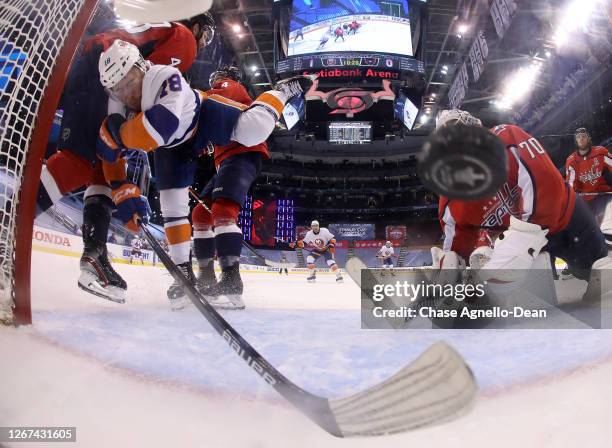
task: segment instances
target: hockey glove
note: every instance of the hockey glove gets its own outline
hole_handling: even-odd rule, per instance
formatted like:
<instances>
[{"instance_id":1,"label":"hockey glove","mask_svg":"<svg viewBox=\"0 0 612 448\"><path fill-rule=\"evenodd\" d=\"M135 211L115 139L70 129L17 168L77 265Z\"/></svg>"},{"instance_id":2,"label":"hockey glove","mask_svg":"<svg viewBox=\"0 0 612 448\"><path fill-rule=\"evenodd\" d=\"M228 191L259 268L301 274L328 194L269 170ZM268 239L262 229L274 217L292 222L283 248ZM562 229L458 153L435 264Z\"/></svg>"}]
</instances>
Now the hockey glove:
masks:
<instances>
[{"instance_id":1,"label":"hockey glove","mask_svg":"<svg viewBox=\"0 0 612 448\"><path fill-rule=\"evenodd\" d=\"M297 240L297 247L302 248L304 247L304 242L303 240L299 240L298 242Z\"/></svg>"},{"instance_id":2,"label":"hockey glove","mask_svg":"<svg viewBox=\"0 0 612 448\"><path fill-rule=\"evenodd\" d=\"M112 190L112 194L113 200L117 208L116 215L124 224L127 229L133 232L139 232L138 221L140 220L145 223L148 221L149 211L150 210L148 202L145 196L142 196L139 188L133 184L129 183L125 183Z\"/></svg>"},{"instance_id":3,"label":"hockey glove","mask_svg":"<svg viewBox=\"0 0 612 448\"><path fill-rule=\"evenodd\" d=\"M126 120L121 114L115 113L105 118L103 121L99 131L99 136L96 147L98 157L109 163L114 163L119 158L121 151L124 147L121 140L120 131L121 127Z\"/></svg>"}]
</instances>

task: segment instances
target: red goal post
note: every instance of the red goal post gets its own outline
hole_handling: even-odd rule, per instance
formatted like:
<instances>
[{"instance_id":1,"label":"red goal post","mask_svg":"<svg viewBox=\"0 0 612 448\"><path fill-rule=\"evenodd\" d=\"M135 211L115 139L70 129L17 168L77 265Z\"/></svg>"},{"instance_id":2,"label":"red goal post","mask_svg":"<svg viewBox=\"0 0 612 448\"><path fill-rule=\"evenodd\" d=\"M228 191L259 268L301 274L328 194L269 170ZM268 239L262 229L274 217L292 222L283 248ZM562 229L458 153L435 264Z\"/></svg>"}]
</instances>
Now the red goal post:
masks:
<instances>
[{"instance_id":1,"label":"red goal post","mask_svg":"<svg viewBox=\"0 0 612 448\"><path fill-rule=\"evenodd\" d=\"M18 324L28 324L32 322L30 297L32 231L42 164L48 137L69 67L86 27L96 8L98 0L2 0L0 9L0 319Z\"/></svg>"}]
</instances>

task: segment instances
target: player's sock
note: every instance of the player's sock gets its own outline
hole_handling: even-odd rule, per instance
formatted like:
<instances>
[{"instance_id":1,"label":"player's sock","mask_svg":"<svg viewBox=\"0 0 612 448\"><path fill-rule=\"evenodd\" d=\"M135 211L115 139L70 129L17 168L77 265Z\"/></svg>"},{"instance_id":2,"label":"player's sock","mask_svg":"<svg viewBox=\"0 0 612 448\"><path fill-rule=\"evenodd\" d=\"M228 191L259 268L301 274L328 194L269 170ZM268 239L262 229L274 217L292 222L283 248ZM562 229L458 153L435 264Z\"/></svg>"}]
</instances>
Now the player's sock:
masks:
<instances>
[{"instance_id":1,"label":"player's sock","mask_svg":"<svg viewBox=\"0 0 612 448\"><path fill-rule=\"evenodd\" d=\"M172 260L183 272L189 283L195 283L195 278L191 266L190 248L191 242L191 233L192 229L188 219L189 211L189 196L187 188L175 188L173 189L165 189L160 191L160 203L163 219L164 217L164 229L168 245L168 251ZM175 281L167 291L167 295L173 310L180 309L187 305L188 301L186 300L185 293L181 284Z\"/></svg>"},{"instance_id":2,"label":"player's sock","mask_svg":"<svg viewBox=\"0 0 612 448\"><path fill-rule=\"evenodd\" d=\"M242 245L242 231L236 224L240 207L237 203L230 199L221 198L215 200L211 209L215 227L214 243L221 270L221 277L218 283L213 286L202 291L203 295L209 299L215 307L231 309L244 309L244 304L242 300L243 286L239 270L239 262Z\"/></svg>"},{"instance_id":3,"label":"player's sock","mask_svg":"<svg viewBox=\"0 0 612 448\"><path fill-rule=\"evenodd\" d=\"M209 228L205 230L198 230L194 226L194 251L197 261L199 270L196 282L196 287L201 290L211 287L217 282L214 270L215 238L215 234L213 230Z\"/></svg>"},{"instance_id":4,"label":"player's sock","mask_svg":"<svg viewBox=\"0 0 612 448\"><path fill-rule=\"evenodd\" d=\"M44 212L56 203L66 194L89 183L93 176L93 166L91 162L76 154L69 150L61 150L52 155L43 166L41 172L41 180L37 200L40 209L39 212ZM101 193L88 193L91 195Z\"/></svg>"},{"instance_id":5,"label":"player's sock","mask_svg":"<svg viewBox=\"0 0 612 448\"><path fill-rule=\"evenodd\" d=\"M215 230L215 245L217 253L217 257L221 268L221 279L214 285L201 291L204 296L208 298L213 306L223 309L244 309L245 307L241 297L243 292L243 283L240 276L239 267L239 261L242 244L242 233L239 227L232 222L221 225L216 225Z\"/></svg>"},{"instance_id":6,"label":"player's sock","mask_svg":"<svg viewBox=\"0 0 612 448\"><path fill-rule=\"evenodd\" d=\"M215 227L215 235L214 240L218 259L222 270L239 263L240 254L242 247L242 233L240 228L235 223L219 226Z\"/></svg>"},{"instance_id":7,"label":"player's sock","mask_svg":"<svg viewBox=\"0 0 612 448\"><path fill-rule=\"evenodd\" d=\"M197 289L201 291L212 286L217 282L214 270L214 264L215 246L212 213L199 203L192 212L194 252L198 265L199 270L196 285ZM206 206L211 206L208 202Z\"/></svg>"},{"instance_id":8,"label":"player's sock","mask_svg":"<svg viewBox=\"0 0 612 448\"><path fill-rule=\"evenodd\" d=\"M307 281L315 281L316 277L316 271L314 263L309 263L308 262L307 267L309 270L309 276L307 277Z\"/></svg>"},{"instance_id":9,"label":"player's sock","mask_svg":"<svg viewBox=\"0 0 612 448\"><path fill-rule=\"evenodd\" d=\"M37 204L39 207L39 212L44 212L60 201L63 196L55 179L45 164L43 165L41 173L41 181L37 197Z\"/></svg>"}]
</instances>

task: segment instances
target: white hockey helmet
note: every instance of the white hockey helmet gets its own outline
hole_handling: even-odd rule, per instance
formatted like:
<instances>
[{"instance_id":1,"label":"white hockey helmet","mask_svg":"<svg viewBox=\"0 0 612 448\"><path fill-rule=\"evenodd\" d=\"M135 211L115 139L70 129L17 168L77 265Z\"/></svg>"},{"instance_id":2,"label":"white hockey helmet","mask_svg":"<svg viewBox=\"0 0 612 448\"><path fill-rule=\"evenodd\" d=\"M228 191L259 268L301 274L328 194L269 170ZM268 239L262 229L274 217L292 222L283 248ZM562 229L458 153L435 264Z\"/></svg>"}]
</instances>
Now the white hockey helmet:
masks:
<instances>
[{"instance_id":1,"label":"white hockey helmet","mask_svg":"<svg viewBox=\"0 0 612 448\"><path fill-rule=\"evenodd\" d=\"M439 129L444 126L452 126L458 123L469 126L482 126L481 121L477 118L471 115L469 112L457 109L452 109L448 110L443 110L439 112L436 118L436 129Z\"/></svg>"},{"instance_id":2,"label":"white hockey helmet","mask_svg":"<svg viewBox=\"0 0 612 448\"><path fill-rule=\"evenodd\" d=\"M390 246L392 244L391 241L386 241L385 245L388 246Z\"/></svg>"},{"instance_id":3,"label":"white hockey helmet","mask_svg":"<svg viewBox=\"0 0 612 448\"><path fill-rule=\"evenodd\" d=\"M311 227L320 227L319 222L317 220L313 220L311 223Z\"/></svg>"},{"instance_id":4,"label":"white hockey helmet","mask_svg":"<svg viewBox=\"0 0 612 448\"><path fill-rule=\"evenodd\" d=\"M105 89L111 89L120 81L125 77L132 67L136 66L145 72L148 65L140 53L138 47L128 42L118 39L113 42L113 44L100 55L99 64L100 82Z\"/></svg>"}]
</instances>

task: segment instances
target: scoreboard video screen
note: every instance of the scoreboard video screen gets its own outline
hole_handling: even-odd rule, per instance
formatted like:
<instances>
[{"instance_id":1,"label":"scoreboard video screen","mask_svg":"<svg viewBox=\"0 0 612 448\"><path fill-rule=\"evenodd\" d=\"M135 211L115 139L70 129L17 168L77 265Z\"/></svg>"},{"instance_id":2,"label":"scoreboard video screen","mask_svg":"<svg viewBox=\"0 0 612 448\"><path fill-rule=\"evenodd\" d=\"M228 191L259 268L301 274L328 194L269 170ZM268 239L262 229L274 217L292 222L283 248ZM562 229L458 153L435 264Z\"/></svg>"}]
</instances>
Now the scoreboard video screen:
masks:
<instances>
[{"instance_id":1,"label":"scoreboard video screen","mask_svg":"<svg viewBox=\"0 0 612 448\"><path fill-rule=\"evenodd\" d=\"M330 122L328 125L328 142L332 144L366 144L372 141L372 122Z\"/></svg>"},{"instance_id":2,"label":"scoreboard video screen","mask_svg":"<svg viewBox=\"0 0 612 448\"><path fill-rule=\"evenodd\" d=\"M381 52L409 56L413 56L411 25L409 15L408 0L385 1L375 0L294 0L289 28L288 56L293 56L325 52Z\"/></svg>"}]
</instances>

